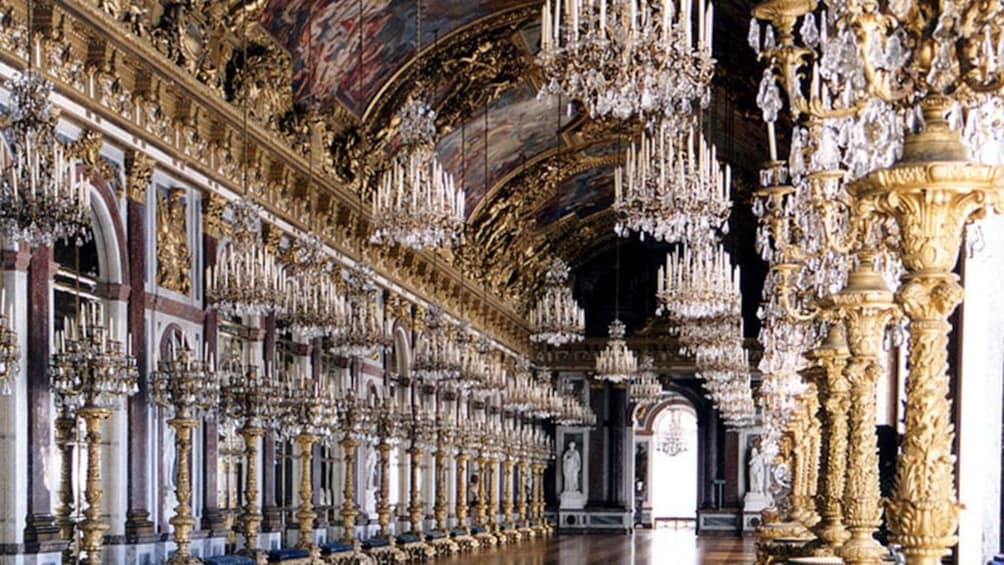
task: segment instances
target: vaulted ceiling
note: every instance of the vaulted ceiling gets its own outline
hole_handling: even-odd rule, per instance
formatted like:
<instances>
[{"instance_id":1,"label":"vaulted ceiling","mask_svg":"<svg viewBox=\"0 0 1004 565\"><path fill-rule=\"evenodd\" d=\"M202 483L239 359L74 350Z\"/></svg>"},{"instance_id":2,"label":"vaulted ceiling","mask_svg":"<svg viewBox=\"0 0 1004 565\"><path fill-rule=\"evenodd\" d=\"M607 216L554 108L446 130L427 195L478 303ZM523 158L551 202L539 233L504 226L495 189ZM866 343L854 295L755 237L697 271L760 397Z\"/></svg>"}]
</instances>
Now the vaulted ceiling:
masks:
<instances>
[{"instance_id":1,"label":"vaulted ceiling","mask_svg":"<svg viewBox=\"0 0 1004 565\"><path fill-rule=\"evenodd\" d=\"M532 295L543 267L555 255L569 261L583 281L600 279L614 245L613 171L635 130L631 127L591 120L574 104L536 96L542 79L533 59L539 45L539 3L513 0L423 0L420 47L416 20L417 0L270 0L260 22L293 56L295 99L318 109L336 134L331 147L336 169L347 180L353 180L360 164L372 183L396 145L395 113L410 96L424 95L438 111L439 157L467 191L467 246L449 259L463 263L471 274L487 267L495 291L515 302ZM719 155L733 165L737 203L727 243L742 265L745 279L762 279L762 269L753 247L753 222L748 208L749 188L754 185L758 163L764 159L765 138L754 103L759 67L744 40L751 4L743 0L716 2L715 55L718 60L710 124L711 138L719 146ZM642 320L655 308L650 299L637 300L630 284L622 285L624 309ZM649 276L666 247L649 243L637 256L647 262L624 276ZM747 318L751 320L759 290L758 282L748 289ZM605 284L579 285L582 293L610 293ZM582 296L586 303L603 299L599 296Z\"/></svg>"}]
</instances>

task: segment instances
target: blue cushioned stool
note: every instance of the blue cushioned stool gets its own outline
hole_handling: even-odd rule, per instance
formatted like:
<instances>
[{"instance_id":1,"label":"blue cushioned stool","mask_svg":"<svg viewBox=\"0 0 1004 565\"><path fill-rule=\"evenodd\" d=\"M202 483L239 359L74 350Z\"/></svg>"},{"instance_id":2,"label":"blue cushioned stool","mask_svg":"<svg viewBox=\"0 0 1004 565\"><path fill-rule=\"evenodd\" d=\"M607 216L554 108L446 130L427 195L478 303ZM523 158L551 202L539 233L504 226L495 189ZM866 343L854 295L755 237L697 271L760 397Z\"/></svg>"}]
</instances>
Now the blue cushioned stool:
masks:
<instances>
[{"instance_id":1,"label":"blue cushioned stool","mask_svg":"<svg viewBox=\"0 0 1004 565\"><path fill-rule=\"evenodd\" d=\"M271 563L280 562L290 560L306 558L310 556L309 551L297 548L291 548L287 549L282 549L272 550L268 552L268 562Z\"/></svg>"},{"instance_id":2,"label":"blue cushioned stool","mask_svg":"<svg viewBox=\"0 0 1004 565\"><path fill-rule=\"evenodd\" d=\"M398 535L396 539L399 544L415 543L421 541L419 537L413 533L405 533L405 534Z\"/></svg>"},{"instance_id":3,"label":"blue cushioned stool","mask_svg":"<svg viewBox=\"0 0 1004 565\"><path fill-rule=\"evenodd\" d=\"M373 539L366 540L362 542L363 548L367 550L382 547L386 547L390 545L390 541L388 539L380 538L371 538Z\"/></svg>"},{"instance_id":4,"label":"blue cushioned stool","mask_svg":"<svg viewBox=\"0 0 1004 565\"><path fill-rule=\"evenodd\" d=\"M220 556L216 556L203 558L203 563L206 565L255 565L255 562L249 557L241 555L222 555Z\"/></svg>"},{"instance_id":5,"label":"blue cushioned stool","mask_svg":"<svg viewBox=\"0 0 1004 565\"><path fill-rule=\"evenodd\" d=\"M331 542L319 546L323 554L324 553L337 553L352 552L354 548L353 544L338 542Z\"/></svg>"}]
</instances>

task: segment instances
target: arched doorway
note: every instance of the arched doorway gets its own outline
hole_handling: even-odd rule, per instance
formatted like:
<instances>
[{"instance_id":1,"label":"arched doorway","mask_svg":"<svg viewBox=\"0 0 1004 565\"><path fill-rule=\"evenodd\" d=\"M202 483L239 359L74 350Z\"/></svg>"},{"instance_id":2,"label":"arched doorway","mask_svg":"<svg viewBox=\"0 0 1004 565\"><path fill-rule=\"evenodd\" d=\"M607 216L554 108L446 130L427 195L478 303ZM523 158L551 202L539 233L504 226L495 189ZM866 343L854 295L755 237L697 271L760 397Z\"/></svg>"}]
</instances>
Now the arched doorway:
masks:
<instances>
[{"instance_id":1,"label":"arched doorway","mask_svg":"<svg viewBox=\"0 0 1004 565\"><path fill-rule=\"evenodd\" d=\"M648 463L652 525L657 528L691 528L695 526L698 501L698 423L697 414L693 406L683 398L677 398L661 407L651 420Z\"/></svg>"}]
</instances>

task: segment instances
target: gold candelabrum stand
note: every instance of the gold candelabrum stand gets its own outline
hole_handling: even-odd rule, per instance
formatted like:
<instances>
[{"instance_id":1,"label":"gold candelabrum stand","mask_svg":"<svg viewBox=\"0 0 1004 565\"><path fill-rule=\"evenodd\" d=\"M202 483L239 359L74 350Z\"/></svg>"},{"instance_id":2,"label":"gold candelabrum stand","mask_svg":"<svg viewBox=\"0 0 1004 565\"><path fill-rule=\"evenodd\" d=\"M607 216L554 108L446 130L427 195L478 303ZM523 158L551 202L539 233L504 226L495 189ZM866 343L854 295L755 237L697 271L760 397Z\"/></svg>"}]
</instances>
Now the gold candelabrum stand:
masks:
<instances>
[{"instance_id":1,"label":"gold candelabrum stand","mask_svg":"<svg viewBox=\"0 0 1004 565\"><path fill-rule=\"evenodd\" d=\"M437 444L434 458L436 467L435 488L435 497L434 514L436 522L436 529L441 532L448 532L448 495L449 479L448 446L442 430L440 430L437 439Z\"/></svg>"},{"instance_id":2,"label":"gold candelabrum stand","mask_svg":"<svg viewBox=\"0 0 1004 565\"><path fill-rule=\"evenodd\" d=\"M101 502L103 494L101 487L101 466L100 462L101 450L101 425L111 414L111 410L89 404L78 410L77 415L84 423L87 460L85 499L87 506L83 513L84 518L79 526L82 533L81 549L86 558L81 560L89 564L101 563L101 550L104 532L110 528L102 519Z\"/></svg>"},{"instance_id":3,"label":"gold candelabrum stand","mask_svg":"<svg viewBox=\"0 0 1004 565\"><path fill-rule=\"evenodd\" d=\"M877 415L876 400L878 379L886 372L880 358L885 330L899 311L883 278L874 268L872 255L864 253L858 266L849 274L846 288L831 298L831 302L845 325L849 354L845 371L850 390L851 406L849 417L849 449L847 455L845 490L842 503L845 524L850 534L849 539L841 546L839 554L849 564L877 564L886 552L873 536L881 524L881 501L878 471L878 448L875 427Z\"/></svg>"},{"instance_id":4,"label":"gold candelabrum stand","mask_svg":"<svg viewBox=\"0 0 1004 565\"><path fill-rule=\"evenodd\" d=\"M354 477L355 455L359 442L347 432L339 444L342 448L343 460L343 500L340 514L342 522L344 543L355 544L355 528L358 511L355 503L354 488Z\"/></svg>"},{"instance_id":5,"label":"gold candelabrum stand","mask_svg":"<svg viewBox=\"0 0 1004 565\"><path fill-rule=\"evenodd\" d=\"M468 514L469 510L467 501L468 493L467 473L468 457L464 443L458 444L458 452L455 458L456 464L456 492L455 511L457 519L457 527L469 532L468 521Z\"/></svg>"},{"instance_id":6,"label":"gold candelabrum stand","mask_svg":"<svg viewBox=\"0 0 1004 565\"><path fill-rule=\"evenodd\" d=\"M55 443L61 454L62 463L60 476L59 503L55 510L56 525L59 529L61 539L69 541L70 544L64 553L64 560L69 561L73 559L76 524L74 517L74 495L72 482L73 474L74 453L77 442L77 420L70 408L66 406L60 406L60 414L55 423L56 430L55 437Z\"/></svg>"},{"instance_id":7,"label":"gold candelabrum stand","mask_svg":"<svg viewBox=\"0 0 1004 565\"><path fill-rule=\"evenodd\" d=\"M472 439L468 434L470 430L458 429L457 453L455 458L456 466L456 492L455 511L457 519L457 528L465 532L454 537L460 551L465 552L476 550L479 546L479 542L470 535L468 496L468 485L467 478L469 457L467 451Z\"/></svg>"},{"instance_id":8,"label":"gold candelabrum stand","mask_svg":"<svg viewBox=\"0 0 1004 565\"><path fill-rule=\"evenodd\" d=\"M502 462L503 472L502 476L503 480L502 511L503 515L502 526L505 530L499 537L507 543L515 543L521 540L520 534L513 519L514 504L513 487L515 460L512 448L507 445Z\"/></svg>"},{"instance_id":9,"label":"gold candelabrum stand","mask_svg":"<svg viewBox=\"0 0 1004 565\"><path fill-rule=\"evenodd\" d=\"M477 524L481 531L474 536L482 548L494 547L499 542L491 531L492 523L489 517L491 507L487 499L489 492L490 485L486 484L488 478L490 461L487 455L485 445L481 442L476 460L478 468L477 501L475 511ZM484 437L479 434L479 438Z\"/></svg>"},{"instance_id":10,"label":"gold candelabrum stand","mask_svg":"<svg viewBox=\"0 0 1004 565\"><path fill-rule=\"evenodd\" d=\"M850 387L844 372L849 355L843 324L835 324L830 327L825 342L809 354L810 361L820 368L815 377L821 408L822 425L821 429L820 470L817 487L818 505L820 520L812 532L818 537L813 552L818 556L834 556L850 535L844 526L842 500L845 482L848 441L848 413L850 405Z\"/></svg>"},{"instance_id":11,"label":"gold candelabrum stand","mask_svg":"<svg viewBox=\"0 0 1004 565\"><path fill-rule=\"evenodd\" d=\"M190 554L191 537L195 524L195 519L192 513L191 500L192 494L191 485L190 466L192 443L192 431L199 425L199 420L189 417L182 410L175 417L168 420L167 424L175 430L175 446L177 453L178 474L176 488L176 500L175 513L169 521L174 530L173 535L176 546L176 551L169 561L173 565L190 565L202 562Z\"/></svg>"},{"instance_id":12,"label":"gold candelabrum stand","mask_svg":"<svg viewBox=\"0 0 1004 565\"><path fill-rule=\"evenodd\" d=\"M527 479L530 475L530 463L528 450L524 449L519 460L519 474L518 505L517 509L521 535L528 540L532 540L535 535L531 522L531 517L528 513L528 507L532 505L532 501L528 501Z\"/></svg>"},{"instance_id":13,"label":"gold candelabrum stand","mask_svg":"<svg viewBox=\"0 0 1004 565\"><path fill-rule=\"evenodd\" d=\"M441 421L437 427L437 443L434 458L436 467L434 516L436 521L436 530L444 536L433 540L429 543L436 551L436 555L451 555L460 551L459 544L450 537L448 518L449 511L448 500L450 463L449 462L450 448L455 434L451 423Z\"/></svg>"},{"instance_id":14,"label":"gold candelabrum stand","mask_svg":"<svg viewBox=\"0 0 1004 565\"><path fill-rule=\"evenodd\" d=\"M74 406L79 406L74 415L84 423L87 460L84 519L80 522L82 563L100 564L104 532L110 528L102 518L101 457L101 426L110 416L117 400L136 392L138 375L135 359L126 343L132 343L128 335L125 342L116 339L109 323L106 328L104 308L98 303L81 304L76 318L64 320L64 328L55 335L56 349L50 361L50 385L65 410L63 417L70 417ZM63 422L64 432L71 433L69 422ZM64 447L64 455L73 451Z\"/></svg>"},{"instance_id":15,"label":"gold candelabrum stand","mask_svg":"<svg viewBox=\"0 0 1004 565\"><path fill-rule=\"evenodd\" d=\"M259 495L257 461L258 463L258 441L264 437L264 429L248 422L238 431L244 441L245 449L245 502L240 522L245 544L244 553L257 560L259 555L258 544L258 538L263 517L257 500Z\"/></svg>"},{"instance_id":16,"label":"gold candelabrum stand","mask_svg":"<svg viewBox=\"0 0 1004 565\"><path fill-rule=\"evenodd\" d=\"M953 101L941 95L928 95L920 104L926 126L922 132L906 136L902 157L893 166L872 173L851 188L865 205L895 220L901 233L899 252L907 272L895 297L909 320L909 372L906 389L905 429L897 467L893 493L887 505L891 541L900 545L909 565L936 565L955 543L960 506L954 488L954 438L947 371L948 319L963 299L963 289L953 269L958 260L966 224L1001 204L1001 190L1004 186L1004 169L970 162L959 131L951 129L946 119Z\"/></svg>"},{"instance_id":17,"label":"gold candelabrum stand","mask_svg":"<svg viewBox=\"0 0 1004 565\"><path fill-rule=\"evenodd\" d=\"M301 470L299 490L300 504L295 516L298 522L299 532L297 547L311 552L311 558L315 560L320 557L319 549L313 539L315 521L317 517L312 500L313 495L312 480L312 455L313 447L318 441L318 436L306 432L302 432L293 439L298 448Z\"/></svg>"},{"instance_id":18,"label":"gold candelabrum stand","mask_svg":"<svg viewBox=\"0 0 1004 565\"><path fill-rule=\"evenodd\" d=\"M197 356L191 346L192 338L184 333L178 333L170 344L168 357L160 361L152 379L151 398L158 405L175 413L166 423L175 431L175 445L178 474L175 492L176 501L175 512L169 521L173 528L173 534L176 550L168 561L172 565L193 565L202 562L191 554L191 536L196 523L192 512L191 459L193 430L200 424L199 413L216 408L220 393L219 383L211 363Z\"/></svg>"},{"instance_id":19,"label":"gold candelabrum stand","mask_svg":"<svg viewBox=\"0 0 1004 565\"><path fill-rule=\"evenodd\" d=\"M376 414L376 433L378 440L376 447L378 453L379 481L378 497L376 506L379 528L378 536L387 540L388 546L371 549L370 554L380 563L388 562L397 563L407 561L407 554L396 547L395 537L391 533L390 527L391 511L389 490L390 486L390 457L393 447L391 442L399 430L399 420L400 415L396 410L394 402L389 397L383 399Z\"/></svg>"},{"instance_id":20,"label":"gold candelabrum stand","mask_svg":"<svg viewBox=\"0 0 1004 565\"><path fill-rule=\"evenodd\" d=\"M421 465L422 449L417 441L413 441L411 447L407 450L410 457L410 484L409 507L409 520L412 533L421 536L423 532L423 514L421 494Z\"/></svg>"},{"instance_id":21,"label":"gold candelabrum stand","mask_svg":"<svg viewBox=\"0 0 1004 565\"><path fill-rule=\"evenodd\" d=\"M487 482L487 522L487 530L494 535L499 531L498 514L499 503L498 496L497 468L498 462L497 455L493 452L489 452L486 462Z\"/></svg>"},{"instance_id":22,"label":"gold candelabrum stand","mask_svg":"<svg viewBox=\"0 0 1004 565\"><path fill-rule=\"evenodd\" d=\"M531 463L532 479L532 493L530 509L530 516L534 531L536 535L540 536L545 534L542 505L542 476L544 465L538 460Z\"/></svg>"}]
</instances>

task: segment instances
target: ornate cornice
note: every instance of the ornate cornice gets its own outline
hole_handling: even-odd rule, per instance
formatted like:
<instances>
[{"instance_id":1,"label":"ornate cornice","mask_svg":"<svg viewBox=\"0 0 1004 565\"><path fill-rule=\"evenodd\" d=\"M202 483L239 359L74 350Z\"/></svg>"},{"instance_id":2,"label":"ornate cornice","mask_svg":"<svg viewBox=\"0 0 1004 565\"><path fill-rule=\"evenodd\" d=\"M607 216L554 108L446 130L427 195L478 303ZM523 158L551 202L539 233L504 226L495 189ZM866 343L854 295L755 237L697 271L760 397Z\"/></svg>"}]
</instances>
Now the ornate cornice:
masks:
<instances>
[{"instance_id":1,"label":"ornate cornice","mask_svg":"<svg viewBox=\"0 0 1004 565\"><path fill-rule=\"evenodd\" d=\"M121 20L89 3L70 0L36 1L34 19L44 71L53 79L58 93L86 110L86 115L66 118L97 130L92 124L108 123L129 133L128 145L153 148L167 156L163 166L176 175L199 184L204 192L224 198L244 192L240 164L248 163L249 191L267 211L268 218L300 230L314 230L339 254L357 259L368 246L368 211L351 188L319 166L308 176L307 143L313 130L315 150L332 139L315 113L283 110L272 95L265 92L257 111L271 104L275 112L248 116L246 142L242 133L243 110L227 98L233 84L224 80L219 87L206 68L189 66L190 59L174 59L156 46L150 24L145 19L129 20L131 12L117 13ZM457 312L457 295L480 302L480 289L460 278L458 271L443 263L436 265L437 277L429 277L433 261L431 253L414 254L398 248L374 250L374 268L383 278L425 299L442 303L447 310ZM0 61L17 69L25 65L25 5L0 6L0 41ZM515 310L496 298L488 296L491 315L483 330L513 349L524 350L526 326ZM276 62L286 56L256 30L248 33L255 47L249 54L272 53ZM187 21L209 32L222 33L207 20L218 3L211 3L205 15ZM220 21L231 24L244 17L240 3ZM264 69L254 87L267 87L272 70ZM233 31L215 36L230 43L229 52L233 56ZM282 83L269 86L274 89L289 88ZM158 30L171 23L160 19ZM436 278L442 279L432 286L427 283Z\"/></svg>"}]
</instances>

